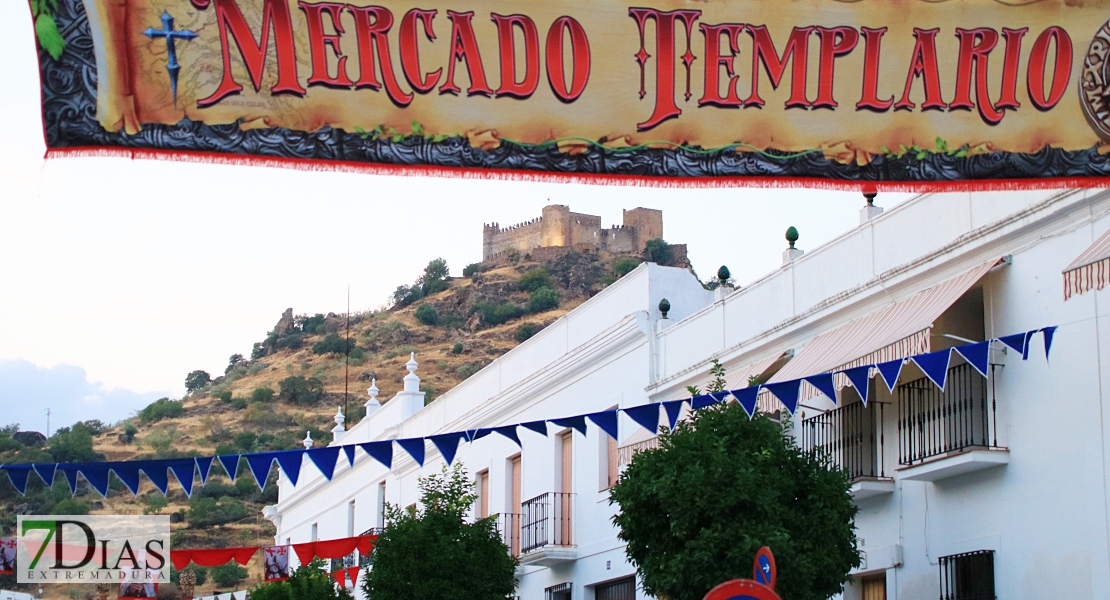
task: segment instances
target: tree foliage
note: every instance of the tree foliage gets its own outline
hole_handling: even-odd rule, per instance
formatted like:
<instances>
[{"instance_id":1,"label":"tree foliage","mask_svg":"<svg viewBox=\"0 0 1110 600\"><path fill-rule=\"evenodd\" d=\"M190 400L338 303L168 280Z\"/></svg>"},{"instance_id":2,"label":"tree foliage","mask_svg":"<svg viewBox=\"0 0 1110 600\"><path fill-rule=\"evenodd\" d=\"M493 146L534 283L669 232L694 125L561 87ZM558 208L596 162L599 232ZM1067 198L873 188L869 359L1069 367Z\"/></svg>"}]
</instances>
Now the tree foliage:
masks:
<instances>
[{"instance_id":1,"label":"tree foliage","mask_svg":"<svg viewBox=\"0 0 1110 600\"><path fill-rule=\"evenodd\" d=\"M557 308L560 301L560 295L558 291L549 287L542 287L531 293L529 303L529 308L531 312L540 312Z\"/></svg>"},{"instance_id":2,"label":"tree foliage","mask_svg":"<svg viewBox=\"0 0 1110 600\"><path fill-rule=\"evenodd\" d=\"M152 403L138 412L138 417L143 424L153 423L161 420L165 418L175 418L181 416L184 410L183 401L175 401L164 397Z\"/></svg>"},{"instance_id":3,"label":"tree foliage","mask_svg":"<svg viewBox=\"0 0 1110 600\"><path fill-rule=\"evenodd\" d=\"M462 466L457 464L451 471L445 466L441 474L419 479L422 510L403 510L396 506L387 507L387 524L379 536L373 552L373 567L366 576L363 589L368 600L503 600L514 592L516 559L510 555L497 530L495 518L487 518L470 523L466 513L478 498L472 493L473 485Z\"/></svg>"},{"instance_id":4,"label":"tree foliage","mask_svg":"<svg viewBox=\"0 0 1110 600\"><path fill-rule=\"evenodd\" d=\"M520 290L528 292L533 292L543 287L552 287L552 280L548 271L542 267L539 267L528 271L521 276L517 283Z\"/></svg>"},{"instance_id":5,"label":"tree foliage","mask_svg":"<svg viewBox=\"0 0 1110 600\"><path fill-rule=\"evenodd\" d=\"M622 257L617 259L613 263L613 268L617 277L622 277L632 271L641 263L639 259L631 257Z\"/></svg>"},{"instance_id":6,"label":"tree foliage","mask_svg":"<svg viewBox=\"0 0 1110 600\"><path fill-rule=\"evenodd\" d=\"M434 306L429 304L425 304L418 307L415 312L414 315L417 320L423 324L433 326L437 324L438 320L438 314Z\"/></svg>"},{"instance_id":7,"label":"tree foliage","mask_svg":"<svg viewBox=\"0 0 1110 600\"><path fill-rule=\"evenodd\" d=\"M194 370L188 374L185 380L185 385L187 392L192 393L205 387L211 383L211 377L206 371L200 370Z\"/></svg>"},{"instance_id":8,"label":"tree foliage","mask_svg":"<svg viewBox=\"0 0 1110 600\"><path fill-rule=\"evenodd\" d=\"M249 595L252 600L352 600L352 595L346 589L336 586L333 580L329 577L322 560L317 558L308 564L299 567L291 573L287 580L261 584L252 589Z\"/></svg>"},{"instance_id":9,"label":"tree foliage","mask_svg":"<svg viewBox=\"0 0 1110 600\"><path fill-rule=\"evenodd\" d=\"M91 462L103 460L103 455L93 450L92 434L88 427L81 423L77 423L70 427L61 427L48 439L49 452L54 461L62 463Z\"/></svg>"},{"instance_id":10,"label":"tree foliage","mask_svg":"<svg viewBox=\"0 0 1110 600\"><path fill-rule=\"evenodd\" d=\"M854 531L855 506L850 502L848 476L822 459L801 451L783 432L781 427L760 413L750 420L740 405L731 402L693 412L692 419L661 435L661 448L638 452L611 492L610 502L621 506L614 519L631 561L638 567L646 593L675 600L699 600L713 587L729 579L750 577L755 551L766 544L774 552L778 569L777 593L791 600L825 599L840 592L860 558Z\"/></svg>"},{"instance_id":11,"label":"tree foliage","mask_svg":"<svg viewBox=\"0 0 1110 600\"><path fill-rule=\"evenodd\" d=\"M671 246L661 238L653 238L646 242L644 253L647 259L652 262L662 265L670 263L673 258L673 252Z\"/></svg>"},{"instance_id":12,"label":"tree foliage","mask_svg":"<svg viewBox=\"0 0 1110 600\"><path fill-rule=\"evenodd\" d=\"M315 377L306 379L302 376L292 376L279 381L279 399L299 404L314 404L323 398L324 390L322 381Z\"/></svg>"}]
</instances>

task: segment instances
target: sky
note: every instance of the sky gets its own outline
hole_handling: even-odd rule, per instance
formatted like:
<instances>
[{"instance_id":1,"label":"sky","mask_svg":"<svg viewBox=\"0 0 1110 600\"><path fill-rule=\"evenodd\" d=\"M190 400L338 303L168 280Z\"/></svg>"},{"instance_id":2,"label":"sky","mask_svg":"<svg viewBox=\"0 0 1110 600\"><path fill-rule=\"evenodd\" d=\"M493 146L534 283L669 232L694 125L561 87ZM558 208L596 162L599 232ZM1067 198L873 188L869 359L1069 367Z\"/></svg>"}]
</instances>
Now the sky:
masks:
<instances>
[{"instance_id":1,"label":"sky","mask_svg":"<svg viewBox=\"0 0 1110 600\"><path fill-rule=\"evenodd\" d=\"M0 136L0 373L0 424L18 422L27 430L46 430L45 409L52 409L52 428L87 419L119 421L158 397L183 395L185 374L197 368L221 374L231 353L249 354L253 343L262 340L288 306L297 313L344 312L349 284L353 311L380 307L396 286L412 282L431 258L444 257L457 277L465 265L480 260L482 224L495 221L505 226L538 217L546 204L568 204L574 212L600 215L604 227L621 221L621 209L641 206L663 210L665 239L688 245L691 262L703 280L724 263L741 285L780 267L786 227L800 230L799 248L812 249L859 225L860 194L800 189L670 189L363 175L109 158L44 159L38 77L33 29L26 2L1 2L0 13L0 81L4 82L5 133ZM876 204L890 208L909 195L881 194Z\"/></svg>"}]
</instances>

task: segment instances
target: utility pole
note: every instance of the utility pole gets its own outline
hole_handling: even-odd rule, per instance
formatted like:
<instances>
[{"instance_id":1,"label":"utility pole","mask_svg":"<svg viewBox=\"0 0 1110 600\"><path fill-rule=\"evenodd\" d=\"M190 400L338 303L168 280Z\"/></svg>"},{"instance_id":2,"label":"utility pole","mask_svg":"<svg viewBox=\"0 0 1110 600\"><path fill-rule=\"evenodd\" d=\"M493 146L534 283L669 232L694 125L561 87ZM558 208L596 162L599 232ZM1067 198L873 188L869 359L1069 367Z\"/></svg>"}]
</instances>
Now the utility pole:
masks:
<instances>
[{"instance_id":1,"label":"utility pole","mask_svg":"<svg viewBox=\"0 0 1110 600\"><path fill-rule=\"evenodd\" d=\"M47 429L46 436L48 439L50 436L50 425L51 409L47 407L46 411L47 423L46 431Z\"/></svg>"},{"instance_id":2,"label":"utility pole","mask_svg":"<svg viewBox=\"0 0 1110 600\"><path fill-rule=\"evenodd\" d=\"M344 416L348 415L348 393L349 371L350 339L350 284L348 284L347 303L346 328L345 355L346 355L345 364L344 408ZM349 427L347 418L344 422L344 430L347 430Z\"/></svg>"}]
</instances>

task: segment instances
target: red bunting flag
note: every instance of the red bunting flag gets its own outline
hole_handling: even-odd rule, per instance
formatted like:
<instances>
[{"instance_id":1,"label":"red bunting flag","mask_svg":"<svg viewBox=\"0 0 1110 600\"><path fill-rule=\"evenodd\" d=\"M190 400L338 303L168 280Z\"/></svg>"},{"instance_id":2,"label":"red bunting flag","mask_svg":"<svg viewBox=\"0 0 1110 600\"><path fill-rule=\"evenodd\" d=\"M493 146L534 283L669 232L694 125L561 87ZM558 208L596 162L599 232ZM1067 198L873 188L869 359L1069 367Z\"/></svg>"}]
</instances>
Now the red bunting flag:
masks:
<instances>
[{"instance_id":1,"label":"red bunting flag","mask_svg":"<svg viewBox=\"0 0 1110 600\"><path fill-rule=\"evenodd\" d=\"M171 551L171 560L175 568L179 570L183 569L191 562L204 567L210 567L222 565L232 560L241 565L247 564L258 550L258 546L252 547L237 547L233 548L176 550Z\"/></svg>"},{"instance_id":2,"label":"red bunting flag","mask_svg":"<svg viewBox=\"0 0 1110 600\"><path fill-rule=\"evenodd\" d=\"M355 566L346 569L347 578L350 580L350 584L353 588L357 583L357 579L360 568L361 567Z\"/></svg>"}]
</instances>

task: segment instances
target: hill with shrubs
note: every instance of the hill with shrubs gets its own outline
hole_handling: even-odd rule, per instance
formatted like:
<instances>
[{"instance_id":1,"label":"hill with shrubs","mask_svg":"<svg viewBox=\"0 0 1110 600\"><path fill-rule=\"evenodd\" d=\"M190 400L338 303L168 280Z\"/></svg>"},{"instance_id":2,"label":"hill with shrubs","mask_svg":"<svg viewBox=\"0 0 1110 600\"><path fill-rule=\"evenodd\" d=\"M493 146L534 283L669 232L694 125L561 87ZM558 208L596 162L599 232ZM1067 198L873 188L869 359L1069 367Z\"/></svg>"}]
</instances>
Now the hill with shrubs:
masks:
<instances>
[{"instance_id":1,"label":"hill with shrubs","mask_svg":"<svg viewBox=\"0 0 1110 600\"><path fill-rule=\"evenodd\" d=\"M444 259L431 260L413 284L396 287L385 308L349 314L296 314L289 308L248 354L232 353L223 374L194 370L184 376L187 394L181 399L161 398L117 424L87 421L60 428L48 438L10 424L0 430L0 463L115 461L241 453L299 448L307 433L319 445L329 443L337 407L345 405L348 425L362 419L368 388L375 379L383 404L403 388L404 365L415 352L426 402L430 402L635 268L644 258L666 263L666 245L660 240L643 256L614 256L604 252L571 252L548 262L535 262L526 254L499 268L479 262L465 267L461 277L453 278ZM138 500L114 477L105 499L81 480L73 496L62 476L51 488L32 475L25 497L18 494L5 477L0 477L0 537L13 534L18 514L170 514L174 529L172 543L178 547L221 547L273 543L274 528L261 515L262 506L276 502L276 469L261 491L242 463L234 482L216 465L205 487L196 486L191 499L174 483L166 497L143 478ZM242 568L206 569L195 595L239 589L254 584L261 566L252 564ZM0 575L0 588L19 588L9 576Z\"/></svg>"}]
</instances>

